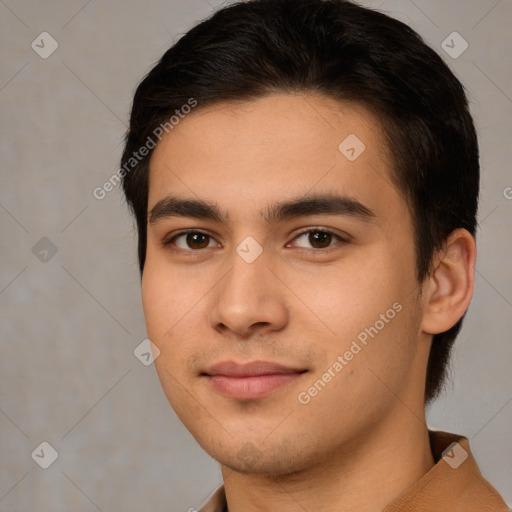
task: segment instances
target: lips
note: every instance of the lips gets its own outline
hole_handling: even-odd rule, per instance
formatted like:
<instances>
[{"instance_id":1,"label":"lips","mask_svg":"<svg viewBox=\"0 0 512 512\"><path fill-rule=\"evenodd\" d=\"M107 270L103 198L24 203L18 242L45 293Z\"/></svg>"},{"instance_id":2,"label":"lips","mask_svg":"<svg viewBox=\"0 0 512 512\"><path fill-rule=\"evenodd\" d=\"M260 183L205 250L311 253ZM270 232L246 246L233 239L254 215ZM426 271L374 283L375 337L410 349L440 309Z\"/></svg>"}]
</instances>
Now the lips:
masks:
<instances>
[{"instance_id":1,"label":"lips","mask_svg":"<svg viewBox=\"0 0 512 512\"><path fill-rule=\"evenodd\" d=\"M232 361L226 361L214 365L208 369L205 373L210 376L215 375L222 375L230 377L246 377L262 375L299 373L307 371L284 366L276 363L263 361L255 361L243 364L236 363Z\"/></svg>"},{"instance_id":2,"label":"lips","mask_svg":"<svg viewBox=\"0 0 512 512\"><path fill-rule=\"evenodd\" d=\"M202 374L215 391L227 397L242 400L247 400L261 398L282 387L299 379L308 370L285 366L277 363L265 361L254 361L242 364L231 361L225 361L212 366Z\"/></svg>"}]
</instances>

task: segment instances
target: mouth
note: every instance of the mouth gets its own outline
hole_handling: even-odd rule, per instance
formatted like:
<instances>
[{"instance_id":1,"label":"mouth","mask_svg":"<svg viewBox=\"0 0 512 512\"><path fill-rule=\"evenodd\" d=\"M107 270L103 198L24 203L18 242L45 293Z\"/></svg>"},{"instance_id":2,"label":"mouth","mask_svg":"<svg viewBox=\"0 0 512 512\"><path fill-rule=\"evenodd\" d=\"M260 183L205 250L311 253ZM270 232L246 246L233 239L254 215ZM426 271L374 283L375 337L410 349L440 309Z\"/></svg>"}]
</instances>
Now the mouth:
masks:
<instances>
[{"instance_id":1,"label":"mouth","mask_svg":"<svg viewBox=\"0 0 512 512\"><path fill-rule=\"evenodd\" d=\"M267 361L254 361L242 364L231 361L226 361L214 365L200 375L207 380L213 390L227 397L239 400L249 400L261 398L282 387L290 384L301 378L308 370L290 367Z\"/></svg>"}]
</instances>

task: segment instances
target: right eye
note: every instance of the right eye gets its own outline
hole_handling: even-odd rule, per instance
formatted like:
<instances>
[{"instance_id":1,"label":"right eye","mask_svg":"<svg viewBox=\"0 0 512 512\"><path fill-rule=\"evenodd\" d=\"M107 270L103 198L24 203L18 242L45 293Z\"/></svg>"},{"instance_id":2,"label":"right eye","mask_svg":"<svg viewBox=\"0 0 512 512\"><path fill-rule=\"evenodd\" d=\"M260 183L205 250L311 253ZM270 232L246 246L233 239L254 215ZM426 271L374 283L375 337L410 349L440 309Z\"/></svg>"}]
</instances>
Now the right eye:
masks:
<instances>
[{"instance_id":1,"label":"right eye","mask_svg":"<svg viewBox=\"0 0 512 512\"><path fill-rule=\"evenodd\" d=\"M202 249L219 246L211 236L200 231L194 230L187 230L179 233L164 241L163 243L163 247L174 246L181 250L191 252L196 252Z\"/></svg>"}]
</instances>

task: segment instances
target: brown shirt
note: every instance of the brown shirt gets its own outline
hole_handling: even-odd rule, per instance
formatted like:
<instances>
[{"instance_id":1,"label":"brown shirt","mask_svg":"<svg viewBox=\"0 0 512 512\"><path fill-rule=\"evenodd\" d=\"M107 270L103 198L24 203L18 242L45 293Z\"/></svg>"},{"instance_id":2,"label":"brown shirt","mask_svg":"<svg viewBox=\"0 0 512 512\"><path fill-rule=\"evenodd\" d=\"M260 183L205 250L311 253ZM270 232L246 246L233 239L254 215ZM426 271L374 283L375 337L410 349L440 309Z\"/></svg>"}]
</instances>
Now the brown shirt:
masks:
<instances>
[{"instance_id":1,"label":"brown shirt","mask_svg":"<svg viewBox=\"0 0 512 512\"><path fill-rule=\"evenodd\" d=\"M469 443L465 437L438 431L429 431L430 440L433 454L436 464L421 478L396 499L384 508L383 512L511 512L506 504L497 492L488 481L484 479L470 450ZM225 492L222 485L199 512L228 512Z\"/></svg>"}]
</instances>

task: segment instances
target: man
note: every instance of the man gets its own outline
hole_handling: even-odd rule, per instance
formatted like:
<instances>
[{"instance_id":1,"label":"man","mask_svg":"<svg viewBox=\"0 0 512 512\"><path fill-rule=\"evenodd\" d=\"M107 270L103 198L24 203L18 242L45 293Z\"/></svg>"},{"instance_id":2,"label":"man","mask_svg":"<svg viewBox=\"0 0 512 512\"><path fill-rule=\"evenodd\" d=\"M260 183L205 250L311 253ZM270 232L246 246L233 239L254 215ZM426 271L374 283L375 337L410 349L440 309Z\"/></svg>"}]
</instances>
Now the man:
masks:
<instances>
[{"instance_id":1,"label":"man","mask_svg":"<svg viewBox=\"0 0 512 512\"><path fill-rule=\"evenodd\" d=\"M137 220L143 305L149 339L154 343L156 370L171 406L204 450L221 464L224 483L202 510L210 512L293 511L507 511L504 501L481 475L464 436L428 431L424 410L440 391L450 350L474 291L475 235L479 180L478 143L463 88L440 58L407 25L344 0L254 0L224 8L188 32L164 56L137 88L122 162L124 192Z\"/></svg>"}]
</instances>

